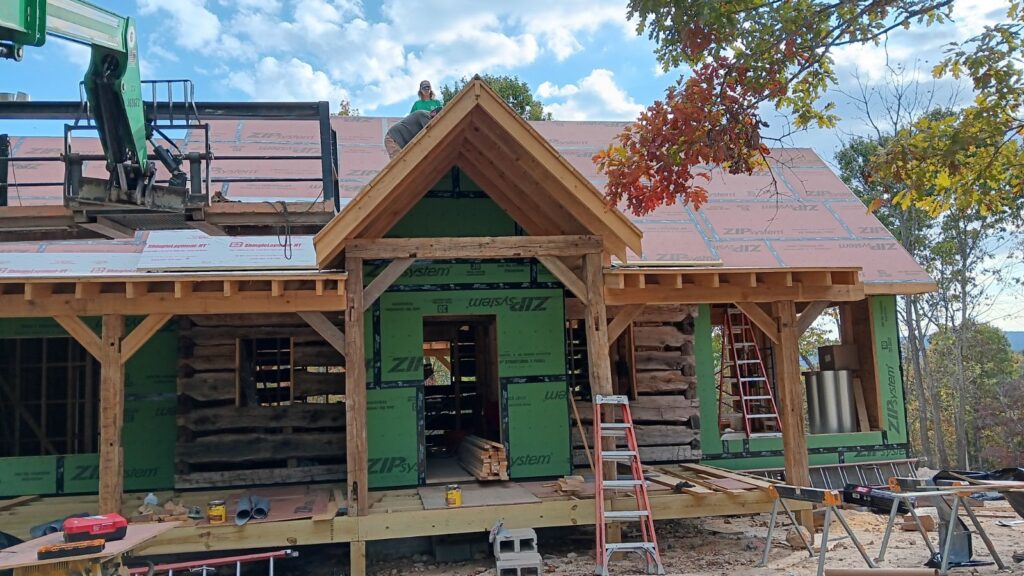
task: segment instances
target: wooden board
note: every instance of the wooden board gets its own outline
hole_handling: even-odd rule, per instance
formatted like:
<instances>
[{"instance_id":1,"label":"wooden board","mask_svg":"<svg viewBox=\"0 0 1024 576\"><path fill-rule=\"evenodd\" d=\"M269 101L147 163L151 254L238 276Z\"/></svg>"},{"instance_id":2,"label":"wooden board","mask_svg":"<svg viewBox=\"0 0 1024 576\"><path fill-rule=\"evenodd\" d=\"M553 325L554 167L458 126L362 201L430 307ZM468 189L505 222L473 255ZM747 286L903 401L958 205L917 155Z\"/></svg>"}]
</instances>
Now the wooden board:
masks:
<instances>
[{"instance_id":1,"label":"wooden board","mask_svg":"<svg viewBox=\"0 0 1024 576\"><path fill-rule=\"evenodd\" d=\"M726 490L743 490L756 489L757 486L745 482L730 478L707 478L707 482L718 488Z\"/></svg>"},{"instance_id":2,"label":"wooden board","mask_svg":"<svg viewBox=\"0 0 1024 576\"><path fill-rule=\"evenodd\" d=\"M462 491L463 507L477 507L495 505L537 503L542 501L518 483L511 482L459 484ZM425 510L436 510L449 508L446 503L446 486L430 486L417 489Z\"/></svg>"},{"instance_id":3,"label":"wooden board","mask_svg":"<svg viewBox=\"0 0 1024 576\"><path fill-rule=\"evenodd\" d=\"M102 552L68 558L61 558L41 561L37 559L37 551L41 546L62 543L63 533L59 532L47 535L0 551L0 570L40 566L75 561L111 558L131 550L156 537L178 526L177 522L137 524L129 525L125 538L121 540L108 542Z\"/></svg>"}]
</instances>

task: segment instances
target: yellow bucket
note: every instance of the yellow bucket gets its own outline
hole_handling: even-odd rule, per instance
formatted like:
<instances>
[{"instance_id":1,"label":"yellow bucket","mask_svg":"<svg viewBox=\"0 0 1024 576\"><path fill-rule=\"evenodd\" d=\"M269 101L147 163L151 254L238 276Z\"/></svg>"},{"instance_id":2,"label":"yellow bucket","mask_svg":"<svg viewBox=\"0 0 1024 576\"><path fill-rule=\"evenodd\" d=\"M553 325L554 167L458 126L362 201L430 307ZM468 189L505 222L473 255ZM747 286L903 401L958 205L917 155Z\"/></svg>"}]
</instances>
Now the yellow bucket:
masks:
<instances>
[{"instance_id":1,"label":"yellow bucket","mask_svg":"<svg viewBox=\"0 0 1024 576\"><path fill-rule=\"evenodd\" d=\"M446 496L446 505L449 507L462 507L462 497L461 488L457 485L447 485Z\"/></svg>"},{"instance_id":2,"label":"yellow bucket","mask_svg":"<svg viewBox=\"0 0 1024 576\"><path fill-rule=\"evenodd\" d=\"M210 524L223 524L226 520L226 506L224 500L213 500L208 503L207 514Z\"/></svg>"}]
</instances>

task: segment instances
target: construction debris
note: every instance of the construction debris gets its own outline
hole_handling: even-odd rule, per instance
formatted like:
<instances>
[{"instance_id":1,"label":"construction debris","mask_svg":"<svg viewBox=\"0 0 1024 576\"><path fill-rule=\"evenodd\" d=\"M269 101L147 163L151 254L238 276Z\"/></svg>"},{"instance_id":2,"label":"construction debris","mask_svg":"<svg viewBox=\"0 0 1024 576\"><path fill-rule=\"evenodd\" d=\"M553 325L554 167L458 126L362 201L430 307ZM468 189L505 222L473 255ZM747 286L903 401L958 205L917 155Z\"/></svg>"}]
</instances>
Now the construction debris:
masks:
<instances>
[{"instance_id":1,"label":"construction debris","mask_svg":"<svg viewBox=\"0 0 1024 576\"><path fill-rule=\"evenodd\" d=\"M497 480L509 480L508 471L508 463L505 449L502 444L471 435L463 440L458 449L458 454L461 465L479 481Z\"/></svg>"}]
</instances>

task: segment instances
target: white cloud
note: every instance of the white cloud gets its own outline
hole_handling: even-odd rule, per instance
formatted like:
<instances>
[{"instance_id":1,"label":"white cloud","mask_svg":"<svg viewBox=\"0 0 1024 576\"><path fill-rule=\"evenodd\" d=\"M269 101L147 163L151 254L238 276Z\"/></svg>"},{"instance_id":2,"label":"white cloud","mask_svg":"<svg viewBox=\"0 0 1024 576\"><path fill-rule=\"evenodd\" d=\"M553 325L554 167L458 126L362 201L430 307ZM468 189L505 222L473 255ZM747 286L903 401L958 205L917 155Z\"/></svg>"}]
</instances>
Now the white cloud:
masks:
<instances>
[{"instance_id":1,"label":"white cloud","mask_svg":"<svg viewBox=\"0 0 1024 576\"><path fill-rule=\"evenodd\" d=\"M550 99L544 102L545 109L551 112L556 120L633 120L643 108L626 92L615 83L614 74L607 69L594 69L589 75L583 78L577 83L558 87L546 82L541 85L550 97L561 98L562 102L551 102ZM537 93L544 98L550 98L540 94L539 88Z\"/></svg>"},{"instance_id":2,"label":"white cloud","mask_svg":"<svg viewBox=\"0 0 1024 576\"><path fill-rule=\"evenodd\" d=\"M67 60L80 69L83 75L88 68L91 58L92 52L90 48L84 45L66 40L61 39L56 42L64 53Z\"/></svg>"},{"instance_id":3,"label":"white cloud","mask_svg":"<svg viewBox=\"0 0 1024 576\"><path fill-rule=\"evenodd\" d=\"M255 100L264 101L295 101L324 100L335 103L348 98L348 92L332 82L326 73L314 69L312 65L295 58L285 61L279 61L272 57L265 57L260 60L252 71L236 72L229 74L228 81L233 85L247 94Z\"/></svg>"},{"instance_id":4,"label":"white cloud","mask_svg":"<svg viewBox=\"0 0 1024 576\"><path fill-rule=\"evenodd\" d=\"M220 35L221 25L219 18L206 7L206 0L177 0L171 3L164 0L138 0L140 14L166 13L170 20L163 28L167 30L173 31L173 36L179 45L189 50L198 51L209 51L216 45Z\"/></svg>"},{"instance_id":5,"label":"white cloud","mask_svg":"<svg viewBox=\"0 0 1024 576\"><path fill-rule=\"evenodd\" d=\"M162 0L137 0L144 13L170 16L175 29L187 31L175 40L180 48L225 61L236 79L259 77L267 57L282 62L294 57L326 75L331 85L348 88L354 105L367 112L414 96L419 79L428 78L437 85L475 73L512 73L543 58L561 61L581 51L591 36L604 27L618 28L624 37L636 37L621 0L566 0L543 4L485 0L468 3L454 3L449 0L384 0L376 14L365 10L360 0L182 0L172 4Z\"/></svg>"}]
</instances>

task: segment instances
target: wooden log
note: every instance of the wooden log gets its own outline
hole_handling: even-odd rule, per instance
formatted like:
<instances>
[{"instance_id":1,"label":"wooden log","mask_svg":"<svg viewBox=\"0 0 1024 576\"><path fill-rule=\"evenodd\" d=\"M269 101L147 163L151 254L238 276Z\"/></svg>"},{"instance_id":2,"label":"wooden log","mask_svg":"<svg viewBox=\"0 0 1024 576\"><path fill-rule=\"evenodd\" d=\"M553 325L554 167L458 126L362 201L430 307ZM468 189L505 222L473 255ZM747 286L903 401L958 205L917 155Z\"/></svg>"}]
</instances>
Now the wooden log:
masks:
<instances>
[{"instance_id":1,"label":"wooden log","mask_svg":"<svg viewBox=\"0 0 1024 576\"><path fill-rule=\"evenodd\" d=\"M230 344L208 345L197 344L190 347L190 353L181 355L184 358L197 358L220 357L234 357L236 353L236 344Z\"/></svg>"},{"instance_id":2,"label":"wooden log","mask_svg":"<svg viewBox=\"0 0 1024 576\"><path fill-rule=\"evenodd\" d=\"M292 354L292 364L296 366L344 366L344 359L343 355L330 345L326 344L304 343L295 345Z\"/></svg>"},{"instance_id":3,"label":"wooden log","mask_svg":"<svg viewBox=\"0 0 1024 576\"><path fill-rule=\"evenodd\" d=\"M305 370L295 370L293 377L293 394L296 398L308 396L335 395L345 394L345 372L312 372Z\"/></svg>"},{"instance_id":4,"label":"wooden log","mask_svg":"<svg viewBox=\"0 0 1024 576\"><path fill-rule=\"evenodd\" d=\"M681 351L639 350L635 353L636 359L636 369L640 371L663 370L674 370L678 371L682 369L684 365L694 363L695 361L692 355L683 354Z\"/></svg>"},{"instance_id":5,"label":"wooden log","mask_svg":"<svg viewBox=\"0 0 1024 576\"><path fill-rule=\"evenodd\" d=\"M684 320L689 316L696 316L696 306L681 305L646 305L644 309L634 321L638 323L669 323L680 322Z\"/></svg>"},{"instance_id":6,"label":"wooden log","mask_svg":"<svg viewBox=\"0 0 1024 576\"><path fill-rule=\"evenodd\" d=\"M345 424L345 406L340 404L295 404L269 407L265 406L222 406L196 409L188 413L178 415L177 419L178 425L196 432L249 428L293 427L298 428L343 428Z\"/></svg>"},{"instance_id":7,"label":"wooden log","mask_svg":"<svg viewBox=\"0 0 1024 576\"><path fill-rule=\"evenodd\" d=\"M233 486L248 486L266 484L311 483L336 481L345 479L345 468L344 464L287 468L257 469L211 472L199 472L177 475L175 479L175 489L179 490L188 489L214 487L220 489Z\"/></svg>"},{"instance_id":8,"label":"wooden log","mask_svg":"<svg viewBox=\"0 0 1024 576\"><path fill-rule=\"evenodd\" d=\"M700 427L696 423L699 416L699 406L696 399L690 399L680 396L650 396L652 397L641 397L630 404L631 414L635 423L689 423L691 427L696 428ZM590 402L577 402L582 422L591 422L593 417L593 408ZM653 401L647 401L648 398Z\"/></svg>"},{"instance_id":9,"label":"wooden log","mask_svg":"<svg viewBox=\"0 0 1024 576\"><path fill-rule=\"evenodd\" d=\"M195 373L209 371L232 371L236 370L236 358L233 352L231 355L184 358L179 361L179 373L188 372Z\"/></svg>"},{"instance_id":10,"label":"wooden log","mask_svg":"<svg viewBox=\"0 0 1024 576\"><path fill-rule=\"evenodd\" d=\"M684 376L681 371L667 370L662 371L654 371L638 372L636 377L637 391L641 393L680 392L684 392L696 387L696 378Z\"/></svg>"},{"instance_id":11,"label":"wooden log","mask_svg":"<svg viewBox=\"0 0 1024 576\"><path fill-rule=\"evenodd\" d=\"M187 444L179 444L176 451L178 460L187 464L206 463L236 463L260 461L282 460L290 458L338 458L345 453L345 434L341 432L327 432L319 433L308 432L287 434L241 433L230 433L198 438Z\"/></svg>"},{"instance_id":12,"label":"wooden log","mask_svg":"<svg viewBox=\"0 0 1024 576\"><path fill-rule=\"evenodd\" d=\"M192 398L199 401L234 400L236 396L236 376L233 372L212 372L196 374L190 377L178 377L178 393Z\"/></svg>"},{"instance_id":13,"label":"wooden log","mask_svg":"<svg viewBox=\"0 0 1024 576\"><path fill-rule=\"evenodd\" d=\"M688 342L692 342L692 336L686 335L673 325L661 325L659 326L636 326L634 329L634 337L637 346L665 348L663 347L679 347Z\"/></svg>"}]
</instances>

